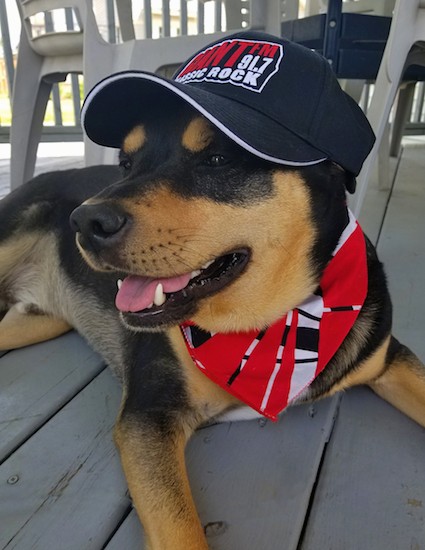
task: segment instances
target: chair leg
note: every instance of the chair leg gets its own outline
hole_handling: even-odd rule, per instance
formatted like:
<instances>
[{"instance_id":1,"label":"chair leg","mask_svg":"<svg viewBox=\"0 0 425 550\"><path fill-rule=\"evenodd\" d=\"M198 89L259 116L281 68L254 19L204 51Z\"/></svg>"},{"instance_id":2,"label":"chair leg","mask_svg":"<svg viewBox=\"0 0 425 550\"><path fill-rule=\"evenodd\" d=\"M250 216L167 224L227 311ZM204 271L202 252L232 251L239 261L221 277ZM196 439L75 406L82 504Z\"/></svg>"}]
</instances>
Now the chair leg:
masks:
<instances>
[{"instance_id":1,"label":"chair leg","mask_svg":"<svg viewBox=\"0 0 425 550\"><path fill-rule=\"evenodd\" d=\"M390 129L390 125L388 121L384 129L378 153L378 190L388 190L390 187L390 160L389 149Z\"/></svg>"},{"instance_id":2,"label":"chair leg","mask_svg":"<svg viewBox=\"0 0 425 550\"><path fill-rule=\"evenodd\" d=\"M361 98L364 87L366 81L361 79L341 79L340 82L341 88L349 95L359 104Z\"/></svg>"},{"instance_id":3,"label":"chair leg","mask_svg":"<svg viewBox=\"0 0 425 550\"><path fill-rule=\"evenodd\" d=\"M103 163L103 148L99 146L93 142L88 138L86 134L84 134L84 150L85 166L89 166L98 165Z\"/></svg>"},{"instance_id":4,"label":"chair leg","mask_svg":"<svg viewBox=\"0 0 425 550\"><path fill-rule=\"evenodd\" d=\"M49 83L42 80L42 73L43 59L33 51L28 43L25 32L22 32L17 66L15 74L12 103L11 148L11 188L14 189L32 177L34 169L38 144L41 133L45 110L51 87Z\"/></svg>"},{"instance_id":5,"label":"chair leg","mask_svg":"<svg viewBox=\"0 0 425 550\"><path fill-rule=\"evenodd\" d=\"M376 160L390 112L397 90L399 80L391 82L389 81L385 71L381 71L376 82L375 89L368 113L368 117L376 136L376 141L369 155L364 163L361 171L357 179L357 190L352 202L352 207L356 216L358 216L363 203L372 169Z\"/></svg>"},{"instance_id":6,"label":"chair leg","mask_svg":"<svg viewBox=\"0 0 425 550\"><path fill-rule=\"evenodd\" d=\"M394 157L398 157L400 151L403 134L404 129L413 105L414 92L416 84L416 82L409 82L400 90L398 98L396 111L393 125L390 149L390 155Z\"/></svg>"},{"instance_id":7,"label":"chair leg","mask_svg":"<svg viewBox=\"0 0 425 550\"><path fill-rule=\"evenodd\" d=\"M39 83L38 88L34 94L34 88L28 88L32 90L32 98L28 102L25 109L21 109L18 105L22 103L19 99L15 105L12 118L11 137L11 191L33 177L36 160L37 151L41 136L44 117L48 100L51 92L52 84L42 79ZM24 91L22 96L28 96L28 90Z\"/></svg>"}]
</instances>

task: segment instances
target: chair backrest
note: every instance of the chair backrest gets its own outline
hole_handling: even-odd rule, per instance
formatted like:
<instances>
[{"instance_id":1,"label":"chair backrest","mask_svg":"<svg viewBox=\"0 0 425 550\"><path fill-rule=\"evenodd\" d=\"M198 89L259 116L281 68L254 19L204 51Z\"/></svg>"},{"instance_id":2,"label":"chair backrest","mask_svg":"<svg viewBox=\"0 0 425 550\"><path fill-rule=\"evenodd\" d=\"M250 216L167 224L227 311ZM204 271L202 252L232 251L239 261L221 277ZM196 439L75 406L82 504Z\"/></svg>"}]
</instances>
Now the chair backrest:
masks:
<instances>
[{"instance_id":1,"label":"chair backrest","mask_svg":"<svg viewBox=\"0 0 425 550\"><path fill-rule=\"evenodd\" d=\"M395 4L395 0L347 0L343 5L343 11L347 12L356 13L375 14L373 15L391 16L394 9Z\"/></svg>"},{"instance_id":2,"label":"chair backrest","mask_svg":"<svg viewBox=\"0 0 425 550\"><path fill-rule=\"evenodd\" d=\"M342 11L352 13L375 14L373 15L391 16L395 5L395 0L342 0ZM316 15L327 11L328 0L306 0L305 3L304 15L307 16Z\"/></svg>"},{"instance_id":3,"label":"chair backrest","mask_svg":"<svg viewBox=\"0 0 425 550\"><path fill-rule=\"evenodd\" d=\"M18 7L23 27L29 43L36 53L44 57L76 55L83 53L83 23L86 13L86 0L17 0ZM56 25L60 15L63 22L59 31Z\"/></svg>"}]
</instances>

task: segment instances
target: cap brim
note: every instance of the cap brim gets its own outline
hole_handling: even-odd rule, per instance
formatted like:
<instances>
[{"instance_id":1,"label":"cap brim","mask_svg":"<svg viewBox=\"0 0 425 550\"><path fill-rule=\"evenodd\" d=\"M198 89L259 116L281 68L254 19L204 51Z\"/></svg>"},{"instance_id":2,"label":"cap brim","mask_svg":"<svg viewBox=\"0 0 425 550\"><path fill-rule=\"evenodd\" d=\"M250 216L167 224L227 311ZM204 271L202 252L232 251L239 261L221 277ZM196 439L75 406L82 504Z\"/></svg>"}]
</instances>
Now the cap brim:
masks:
<instances>
[{"instance_id":1,"label":"cap brim","mask_svg":"<svg viewBox=\"0 0 425 550\"><path fill-rule=\"evenodd\" d=\"M284 165L301 166L316 164L327 159L326 153L317 149L288 129L256 110L236 101L188 84L182 84L151 73L140 71L126 71L109 76L97 84L88 94L83 105L81 115L82 124L89 138L100 145L109 147L120 148L125 137L132 128L143 121L143 109L149 109L143 98L152 97L152 88L160 88L178 96L204 116L231 139L246 150L263 159Z\"/></svg>"}]
</instances>

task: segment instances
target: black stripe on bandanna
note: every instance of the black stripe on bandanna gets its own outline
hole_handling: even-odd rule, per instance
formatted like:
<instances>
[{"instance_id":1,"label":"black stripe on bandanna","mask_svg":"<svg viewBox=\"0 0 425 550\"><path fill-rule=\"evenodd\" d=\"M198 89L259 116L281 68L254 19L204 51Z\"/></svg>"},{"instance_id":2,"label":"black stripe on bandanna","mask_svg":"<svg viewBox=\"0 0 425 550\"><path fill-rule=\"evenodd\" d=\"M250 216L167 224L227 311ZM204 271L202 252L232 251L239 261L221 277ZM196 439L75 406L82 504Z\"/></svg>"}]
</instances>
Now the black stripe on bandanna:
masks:
<instances>
[{"instance_id":1,"label":"black stripe on bandanna","mask_svg":"<svg viewBox=\"0 0 425 550\"><path fill-rule=\"evenodd\" d=\"M297 308L297 311L303 316L312 320L319 322L321 321L321 317L318 317L311 314L299 308Z\"/></svg>"},{"instance_id":2,"label":"black stripe on bandanna","mask_svg":"<svg viewBox=\"0 0 425 550\"><path fill-rule=\"evenodd\" d=\"M190 327L190 328L192 343L193 347L196 348L200 346L206 342L212 337L211 333L203 330L196 326L195 326Z\"/></svg>"},{"instance_id":3,"label":"black stripe on bandanna","mask_svg":"<svg viewBox=\"0 0 425 550\"><path fill-rule=\"evenodd\" d=\"M235 380L240 373L243 367L243 366L249 358L251 354L245 354L241 362L236 369L229 378L227 382L227 385L231 385ZM262 339L265 333L265 330L262 330L257 336L255 340L258 343ZM255 349L256 345L255 347L252 349Z\"/></svg>"},{"instance_id":4,"label":"black stripe on bandanna","mask_svg":"<svg viewBox=\"0 0 425 550\"><path fill-rule=\"evenodd\" d=\"M332 307L328 308L330 311L335 312L349 311L353 311L355 307L351 306L338 306L336 307Z\"/></svg>"},{"instance_id":5,"label":"black stripe on bandanna","mask_svg":"<svg viewBox=\"0 0 425 550\"><path fill-rule=\"evenodd\" d=\"M314 363L315 363L318 361L318 357L314 357L316 358L297 359L293 362L296 364Z\"/></svg>"},{"instance_id":6,"label":"black stripe on bandanna","mask_svg":"<svg viewBox=\"0 0 425 550\"><path fill-rule=\"evenodd\" d=\"M297 327L296 348L302 350L313 351L317 352L319 344L319 332L317 329L306 327Z\"/></svg>"},{"instance_id":7,"label":"black stripe on bandanna","mask_svg":"<svg viewBox=\"0 0 425 550\"><path fill-rule=\"evenodd\" d=\"M283 347L286 345L287 339L290 329L290 325L286 324L285 327L282 337L281 346Z\"/></svg>"}]
</instances>

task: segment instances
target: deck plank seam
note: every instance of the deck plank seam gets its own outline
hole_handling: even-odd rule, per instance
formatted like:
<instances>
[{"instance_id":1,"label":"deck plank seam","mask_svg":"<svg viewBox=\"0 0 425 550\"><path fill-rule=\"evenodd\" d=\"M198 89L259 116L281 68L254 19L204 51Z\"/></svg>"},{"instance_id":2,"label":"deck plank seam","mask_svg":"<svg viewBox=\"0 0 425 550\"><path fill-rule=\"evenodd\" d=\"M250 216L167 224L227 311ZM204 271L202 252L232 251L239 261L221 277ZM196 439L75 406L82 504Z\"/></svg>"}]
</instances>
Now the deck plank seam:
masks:
<instances>
[{"instance_id":1,"label":"deck plank seam","mask_svg":"<svg viewBox=\"0 0 425 550\"><path fill-rule=\"evenodd\" d=\"M311 511L314 505L315 497L322 470L326 457L339 414L340 407L343 396L342 391L333 397L334 403L334 407L331 412L327 425L322 429L327 431L321 455L316 471L315 481L312 485L308 501L298 539L296 550L303 550L303 545L305 534L307 529Z\"/></svg>"},{"instance_id":2,"label":"deck plank seam","mask_svg":"<svg viewBox=\"0 0 425 550\"><path fill-rule=\"evenodd\" d=\"M109 367L102 361L99 368L94 375L81 386L80 386L65 400L53 411L43 419L42 423L37 426L32 432L28 434L13 447L10 451L6 453L4 457L0 459L0 466L13 456L14 453L28 441L33 437L64 408L80 393L92 383L99 376Z\"/></svg>"},{"instance_id":3,"label":"deck plank seam","mask_svg":"<svg viewBox=\"0 0 425 550\"><path fill-rule=\"evenodd\" d=\"M382 233L387 216L388 211L395 187L401 162L403 155L404 149L403 145L400 150L400 154L398 155L395 169L388 194L386 200L384 209L378 231L375 244L375 248L377 249L379 244Z\"/></svg>"}]
</instances>

